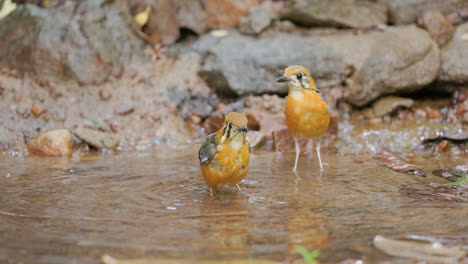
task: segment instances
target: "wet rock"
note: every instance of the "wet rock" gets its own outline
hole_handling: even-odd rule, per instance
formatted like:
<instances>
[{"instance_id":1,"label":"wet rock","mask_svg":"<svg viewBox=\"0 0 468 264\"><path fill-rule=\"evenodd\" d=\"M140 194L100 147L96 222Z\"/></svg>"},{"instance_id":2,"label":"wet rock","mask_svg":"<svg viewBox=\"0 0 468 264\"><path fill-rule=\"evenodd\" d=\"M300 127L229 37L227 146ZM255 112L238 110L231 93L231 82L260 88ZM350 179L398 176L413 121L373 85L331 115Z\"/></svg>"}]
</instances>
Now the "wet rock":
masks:
<instances>
[{"instance_id":1,"label":"wet rock","mask_svg":"<svg viewBox=\"0 0 468 264\"><path fill-rule=\"evenodd\" d=\"M463 168L459 168L455 167L457 168L445 168L432 171L432 173L436 176L446 179L453 182L457 181L460 177L462 177L468 173L467 171L462 169Z\"/></svg>"},{"instance_id":2,"label":"wet rock","mask_svg":"<svg viewBox=\"0 0 468 264\"><path fill-rule=\"evenodd\" d=\"M240 19L239 27L239 31L244 34L251 35L258 35L271 24L274 17L274 10L268 7L258 6L257 7L253 7L249 9L248 15Z\"/></svg>"},{"instance_id":3,"label":"wet rock","mask_svg":"<svg viewBox=\"0 0 468 264\"><path fill-rule=\"evenodd\" d=\"M258 124L259 130L265 134L266 136L270 137L273 132L279 130L286 128L284 113L271 113L257 109L251 109L247 108L243 110L249 121L249 127L253 123Z\"/></svg>"},{"instance_id":4,"label":"wet rock","mask_svg":"<svg viewBox=\"0 0 468 264\"><path fill-rule=\"evenodd\" d=\"M380 99L373 104L373 111L375 115L375 116L379 117L384 116L388 114L390 114L397 110L401 108L408 108L412 106L414 102L412 99L399 97L389 96L381 99Z\"/></svg>"},{"instance_id":5,"label":"wet rock","mask_svg":"<svg viewBox=\"0 0 468 264\"><path fill-rule=\"evenodd\" d=\"M206 134L210 134L215 132L219 130L222 126L224 122L224 114L218 111L212 114L203 122L202 126L205 130Z\"/></svg>"},{"instance_id":6,"label":"wet rock","mask_svg":"<svg viewBox=\"0 0 468 264\"><path fill-rule=\"evenodd\" d=\"M460 141L460 142L468 140L468 131L462 129L457 127L453 127L455 128L449 130L439 131L438 133L428 136L423 139L423 143L438 142L442 140L449 140L455 142Z\"/></svg>"},{"instance_id":7,"label":"wet rock","mask_svg":"<svg viewBox=\"0 0 468 264\"><path fill-rule=\"evenodd\" d=\"M32 5L21 5L0 23L0 33L2 40L0 47L0 66L16 69L20 75L28 74L32 76L65 80L74 79L83 84L97 84L103 82L112 76L119 76L123 71L124 63L134 51L142 44L127 27L118 8L103 0L93 0L91 1L81 1L50 8L42 8Z\"/></svg>"},{"instance_id":8,"label":"wet rock","mask_svg":"<svg viewBox=\"0 0 468 264\"><path fill-rule=\"evenodd\" d=\"M31 112L35 117L39 117L39 116L47 111L47 108L39 104L34 103L31 108Z\"/></svg>"},{"instance_id":9,"label":"wet rock","mask_svg":"<svg viewBox=\"0 0 468 264\"><path fill-rule=\"evenodd\" d=\"M378 2L388 5L390 15L390 19L393 23L398 24L407 24L415 22L422 13L426 11L438 11L445 15L468 6L467 0L378 0Z\"/></svg>"},{"instance_id":10,"label":"wet rock","mask_svg":"<svg viewBox=\"0 0 468 264\"><path fill-rule=\"evenodd\" d=\"M340 0L325 1L317 0L309 0L307 1L296 1L294 6L287 10L282 16L283 18L288 19L296 23L307 26L327 26L353 28L368 28L387 23L387 9L385 5L368 1Z\"/></svg>"},{"instance_id":11,"label":"wet rock","mask_svg":"<svg viewBox=\"0 0 468 264\"><path fill-rule=\"evenodd\" d=\"M51 156L69 156L73 154L73 146L71 133L65 129L61 129L59 130L55 130L40 134L40 135L28 142L27 147L29 152L36 155Z\"/></svg>"},{"instance_id":12,"label":"wet rock","mask_svg":"<svg viewBox=\"0 0 468 264\"><path fill-rule=\"evenodd\" d=\"M382 95L403 91L407 92L417 90L433 81L437 75L439 67L439 51L437 46L425 31L414 26L390 28L382 32L372 31L358 36L349 31L325 35L309 35L301 36L293 34L279 33L269 36L258 38L243 36L233 32L222 38L205 35L194 44L193 48L205 55L200 75L206 80L207 84L222 93L242 95L249 94L277 93L284 94L288 91L286 86L275 83L275 79L282 74L285 67L292 64L299 64L308 67L320 88L325 89L345 83L348 88L345 99L354 105L361 106Z\"/></svg>"},{"instance_id":13,"label":"wet rock","mask_svg":"<svg viewBox=\"0 0 468 264\"><path fill-rule=\"evenodd\" d=\"M448 247L440 244L436 247L429 243L422 243L411 241L399 240L387 238L380 235L374 237L373 242L374 246L387 254L391 256L403 258L408 258L416 261L444 263L458 263L465 255L464 251L455 247Z\"/></svg>"},{"instance_id":14,"label":"wet rock","mask_svg":"<svg viewBox=\"0 0 468 264\"><path fill-rule=\"evenodd\" d=\"M448 43L452 38L454 30L452 25L440 12L434 11L428 11L423 14L418 20L418 24L427 30L432 39L441 47Z\"/></svg>"},{"instance_id":15,"label":"wet rock","mask_svg":"<svg viewBox=\"0 0 468 264\"><path fill-rule=\"evenodd\" d=\"M210 28L218 29L219 28L228 29L233 27L237 25L241 17L246 15L249 8L258 4L260 2L257 0L205 0L205 10L208 16L208 24Z\"/></svg>"},{"instance_id":16,"label":"wet rock","mask_svg":"<svg viewBox=\"0 0 468 264\"><path fill-rule=\"evenodd\" d=\"M115 106L114 107L114 112L119 115L126 115L133 112L134 110L134 105L130 103L122 103Z\"/></svg>"},{"instance_id":17,"label":"wet rock","mask_svg":"<svg viewBox=\"0 0 468 264\"><path fill-rule=\"evenodd\" d=\"M118 146L120 142L120 138L118 136L92 129L83 127L81 127L72 131L76 136L88 144L95 148L100 149L114 149Z\"/></svg>"},{"instance_id":18,"label":"wet rock","mask_svg":"<svg viewBox=\"0 0 468 264\"><path fill-rule=\"evenodd\" d=\"M173 3L175 3L175 7L177 16L177 20L180 27L183 27L192 30L198 34L202 34L208 30L207 16L201 4L201 1L195 1L177 0Z\"/></svg>"},{"instance_id":19,"label":"wet rock","mask_svg":"<svg viewBox=\"0 0 468 264\"><path fill-rule=\"evenodd\" d=\"M253 131L249 130L246 137L252 149L259 149L265 143L267 138L266 137L264 133L259 131Z\"/></svg>"},{"instance_id":20,"label":"wet rock","mask_svg":"<svg viewBox=\"0 0 468 264\"><path fill-rule=\"evenodd\" d=\"M441 67L439 79L444 82L463 83L468 83L468 60L465 58L468 58L468 23L465 23L459 26L458 26L451 42L444 47L441 52Z\"/></svg>"}]
</instances>

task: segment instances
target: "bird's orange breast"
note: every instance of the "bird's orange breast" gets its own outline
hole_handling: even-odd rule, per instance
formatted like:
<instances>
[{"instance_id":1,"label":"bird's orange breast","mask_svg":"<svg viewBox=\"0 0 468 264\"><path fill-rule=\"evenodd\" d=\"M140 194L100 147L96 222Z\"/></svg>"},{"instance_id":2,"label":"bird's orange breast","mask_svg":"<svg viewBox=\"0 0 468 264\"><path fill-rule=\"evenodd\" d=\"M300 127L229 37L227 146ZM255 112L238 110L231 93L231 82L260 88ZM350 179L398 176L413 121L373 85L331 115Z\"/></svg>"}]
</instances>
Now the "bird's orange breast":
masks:
<instances>
[{"instance_id":1,"label":"bird's orange breast","mask_svg":"<svg viewBox=\"0 0 468 264\"><path fill-rule=\"evenodd\" d=\"M330 118L328 107L326 103L315 90L309 89L292 88L287 96L285 108L286 122L289 132L294 136L304 136L310 138L322 136L326 131L328 127Z\"/></svg>"},{"instance_id":2,"label":"bird's orange breast","mask_svg":"<svg viewBox=\"0 0 468 264\"><path fill-rule=\"evenodd\" d=\"M245 144L238 150L233 149L229 144L225 143L217 146L217 151L210 163L201 166L201 172L206 183L213 189L219 189L226 185L233 186L237 184L245 178L249 169L249 165L250 153L248 148L248 144Z\"/></svg>"}]
</instances>

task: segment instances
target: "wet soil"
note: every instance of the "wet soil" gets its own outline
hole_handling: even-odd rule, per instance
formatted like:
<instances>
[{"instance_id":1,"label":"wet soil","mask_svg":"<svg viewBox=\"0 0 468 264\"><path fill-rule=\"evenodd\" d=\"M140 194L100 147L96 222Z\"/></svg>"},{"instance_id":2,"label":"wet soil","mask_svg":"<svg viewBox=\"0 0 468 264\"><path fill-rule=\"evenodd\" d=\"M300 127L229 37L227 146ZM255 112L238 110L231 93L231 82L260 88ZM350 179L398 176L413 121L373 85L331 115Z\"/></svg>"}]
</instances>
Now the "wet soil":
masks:
<instances>
[{"instance_id":1,"label":"wet soil","mask_svg":"<svg viewBox=\"0 0 468 264\"><path fill-rule=\"evenodd\" d=\"M323 263L338 263L346 259L361 259L368 263L414 263L410 260L398 259L387 256L372 246L372 238L378 234L393 238L399 238L409 235L468 235L468 214L468 203L426 199L409 195L408 188L429 189L427 182L446 183L443 179L433 176L430 170L463 164L464 157L437 157L417 156L409 160L426 171L427 177L397 173L383 166L369 156L339 156L329 151L322 151L326 171L320 176L317 160L309 156L302 156L299 165L299 177L291 173L295 153L256 152L252 155L250 172L241 185L243 192L228 188L217 191L213 198L200 175L196 153L198 145L187 147L160 149L148 152L79 156L67 158L24 157L20 158L0 157L0 263L99 263L102 256L108 254L117 259L160 259L159 263L167 263L171 260L181 260L172 263L201 263L206 260L261 259L280 261L297 258L292 249L294 245L302 245L309 249L321 249L319 260Z\"/></svg>"}]
</instances>

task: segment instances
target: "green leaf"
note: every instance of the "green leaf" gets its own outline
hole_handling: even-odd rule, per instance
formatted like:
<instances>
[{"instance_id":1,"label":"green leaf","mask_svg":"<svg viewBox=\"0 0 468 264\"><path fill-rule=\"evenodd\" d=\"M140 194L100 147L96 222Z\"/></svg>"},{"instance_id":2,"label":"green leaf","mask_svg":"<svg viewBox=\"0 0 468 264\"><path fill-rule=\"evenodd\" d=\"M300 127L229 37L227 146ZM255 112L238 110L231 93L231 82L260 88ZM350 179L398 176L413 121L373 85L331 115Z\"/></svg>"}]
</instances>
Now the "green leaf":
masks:
<instances>
[{"instance_id":1,"label":"green leaf","mask_svg":"<svg viewBox=\"0 0 468 264\"><path fill-rule=\"evenodd\" d=\"M317 263L316 259L320 253L320 251L318 250L314 250L310 252L303 246L301 245L295 245L294 248L295 251L301 254L304 260L307 264L315 264Z\"/></svg>"},{"instance_id":2,"label":"green leaf","mask_svg":"<svg viewBox=\"0 0 468 264\"><path fill-rule=\"evenodd\" d=\"M450 183L444 184L447 186L455 186L468 184L468 174L466 175L465 175L457 179L457 181Z\"/></svg>"}]
</instances>

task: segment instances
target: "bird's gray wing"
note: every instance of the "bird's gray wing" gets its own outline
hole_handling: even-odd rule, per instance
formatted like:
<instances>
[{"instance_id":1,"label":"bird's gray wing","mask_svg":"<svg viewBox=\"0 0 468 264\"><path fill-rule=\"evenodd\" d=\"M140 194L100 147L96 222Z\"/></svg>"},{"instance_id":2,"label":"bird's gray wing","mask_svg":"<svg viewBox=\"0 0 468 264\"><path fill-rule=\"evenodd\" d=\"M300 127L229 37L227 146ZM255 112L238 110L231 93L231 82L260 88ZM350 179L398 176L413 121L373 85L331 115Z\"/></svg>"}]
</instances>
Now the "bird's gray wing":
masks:
<instances>
[{"instance_id":1,"label":"bird's gray wing","mask_svg":"<svg viewBox=\"0 0 468 264\"><path fill-rule=\"evenodd\" d=\"M216 148L217 144L216 137L216 133L212 133L214 134L209 135L206 140L201 147L198 153L200 164L204 165L209 163L212 159L216 153Z\"/></svg>"},{"instance_id":2,"label":"bird's gray wing","mask_svg":"<svg viewBox=\"0 0 468 264\"><path fill-rule=\"evenodd\" d=\"M324 102L328 104L328 103L325 96L324 95L320 90L316 88L315 91L317 92Z\"/></svg>"}]
</instances>

